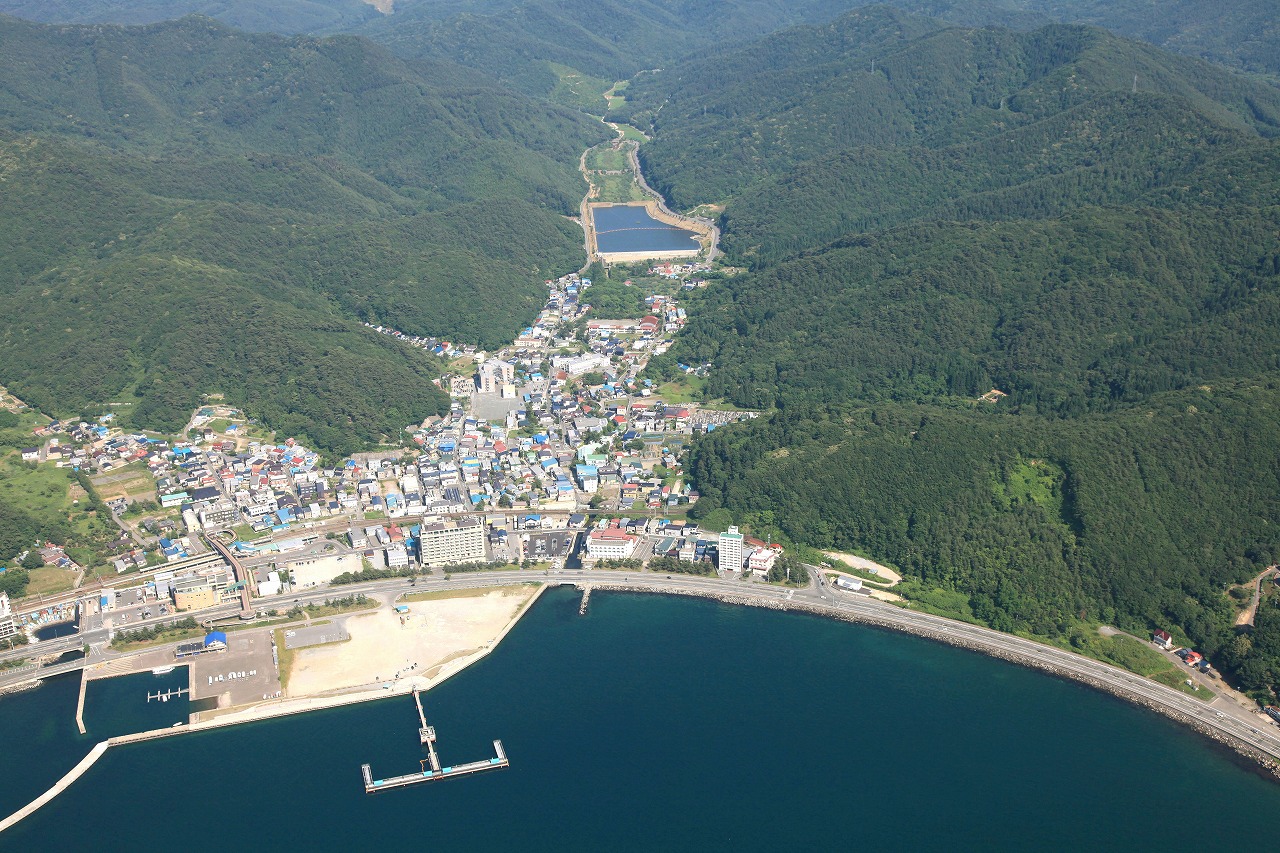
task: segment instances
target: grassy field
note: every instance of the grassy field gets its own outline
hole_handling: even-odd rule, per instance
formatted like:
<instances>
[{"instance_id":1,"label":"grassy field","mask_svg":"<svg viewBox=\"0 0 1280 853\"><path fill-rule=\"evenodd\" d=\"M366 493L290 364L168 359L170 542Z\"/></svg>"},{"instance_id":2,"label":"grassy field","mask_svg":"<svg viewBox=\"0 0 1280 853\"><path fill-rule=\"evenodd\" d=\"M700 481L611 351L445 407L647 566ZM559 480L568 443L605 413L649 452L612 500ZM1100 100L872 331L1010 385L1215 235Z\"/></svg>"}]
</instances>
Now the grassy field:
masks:
<instances>
[{"instance_id":1,"label":"grassy field","mask_svg":"<svg viewBox=\"0 0 1280 853\"><path fill-rule=\"evenodd\" d=\"M51 595L73 589L76 572L70 570L53 567L45 567L29 571L30 582L26 592L26 596L37 595Z\"/></svg>"},{"instance_id":2,"label":"grassy field","mask_svg":"<svg viewBox=\"0 0 1280 853\"><path fill-rule=\"evenodd\" d=\"M616 81L612 87L603 93L605 99L610 110L621 108L626 102L625 91L628 87L629 81Z\"/></svg>"},{"instance_id":3,"label":"grassy field","mask_svg":"<svg viewBox=\"0 0 1280 853\"><path fill-rule=\"evenodd\" d=\"M621 124L617 126L622 133L623 139L641 142L647 141L650 138L638 129L630 125L625 124Z\"/></svg>"},{"instance_id":4,"label":"grassy field","mask_svg":"<svg viewBox=\"0 0 1280 853\"><path fill-rule=\"evenodd\" d=\"M115 532L115 525L109 518L99 521L87 509L87 502L81 499L78 506L74 501L77 496L83 497L84 493L75 482L71 470L48 463L37 466L23 462L15 451L0 460L0 502L17 508L39 521L42 535L67 548L69 556L85 567L100 561L99 547Z\"/></svg>"},{"instance_id":5,"label":"grassy field","mask_svg":"<svg viewBox=\"0 0 1280 853\"><path fill-rule=\"evenodd\" d=\"M252 525L245 523L230 528L238 540L245 541L252 541L258 538L269 535L269 531L261 533L253 529Z\"/></svg>"},{"instance_id":6,"label":"grassy field","mask_svg":"<svg viewBox=\"0 0 1280 853\"><path fill-rule=\"evenodd\" d=\"M663 384L654 389L654 396L667 403L681 404L694 402L700 399L700 393L705 383L705 378L687 375Z\"/></svg>"},{"instance_id":7,"label":"grassy field","mask_svg":"<svg viewBox=\"0 0 1280 853\"><path fill-rule=\"evenodd\" d=\"M588 170L613 171L629 170L628 159L624 151L613 148L610 143L590 149L587 153L585 159L585 165Z\"/></svg>"},{"instance_id":8,"label":"grassy field","mask_svg":"<svg viewBox=\"0 0 1280 853\"><path fill-rule=\"evenodd\" d=\"M630 174L622 175L610 175L592 174L588 177L592 185L597 190L591 201L607 203L622 203L647 200L647 196L638 185Z\"/></svg>"},{"instance_id":9,"label":"grassy field","mask_svg":"<svg viewBox=\"0 0 1280 853\"><path fill-rule=\"evenodd\" d=\"M106 502L122 496L131 502L140 500L156 501L156 486L155 479L144 462L138 461L110 471L93 475L90 479L101 498Z\"/></svg>"}]
</instances>

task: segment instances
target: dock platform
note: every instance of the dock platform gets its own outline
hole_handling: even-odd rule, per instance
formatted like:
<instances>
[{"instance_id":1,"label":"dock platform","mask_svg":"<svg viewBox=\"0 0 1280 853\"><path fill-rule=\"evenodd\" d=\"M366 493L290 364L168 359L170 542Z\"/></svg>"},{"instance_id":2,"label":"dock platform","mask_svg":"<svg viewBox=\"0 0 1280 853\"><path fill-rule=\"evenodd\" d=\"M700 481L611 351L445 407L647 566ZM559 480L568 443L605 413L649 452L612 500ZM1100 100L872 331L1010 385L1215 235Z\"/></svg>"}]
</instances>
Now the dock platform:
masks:
<instances>
[{"instance_id":1,"label":"dock platform","mask_svg":"<svg viewBox=\"0 0 1280 853\"><path fill-rule=\"evenodd\" d=\"M365 792L369 794L379 791L407 786L508 767L509 762L500 739L493 741L495 757L459 765L442 766L436 748L436 735L434 727L427 725L419 694L416 688L413 693L420 723L419 732L420 742L428 747L428 757L420 760L420 771L384 779L374 779L370 764L363 764L361 768Z\"/></svg>"}]
</instances>

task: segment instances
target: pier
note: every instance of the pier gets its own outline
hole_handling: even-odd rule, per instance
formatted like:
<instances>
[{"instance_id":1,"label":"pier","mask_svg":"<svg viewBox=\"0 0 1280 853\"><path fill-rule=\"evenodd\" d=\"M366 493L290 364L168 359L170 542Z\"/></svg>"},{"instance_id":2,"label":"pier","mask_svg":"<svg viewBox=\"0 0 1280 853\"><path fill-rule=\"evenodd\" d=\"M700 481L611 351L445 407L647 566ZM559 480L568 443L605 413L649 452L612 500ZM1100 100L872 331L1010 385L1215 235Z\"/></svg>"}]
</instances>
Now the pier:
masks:
<instances>
[{"instance_id":1,"label":"pier","mask_svg":"<svg viewBox=\"0 0 1280 853\"><path fill-rule=\"evenodd\" d=\"M365 792L369 794L383 790L402 787L503 768L510 765L500 739L493 741L495 757L458 765L442 766L435 747L436 737L434 727L427 724L420 698L420 691L415 688L413 693L420 724L419 731L420 743L428 747L428 757L420 760L420 771L384 779L373 779L370 764L363 764L361 769Z\"/></svg>"},{"instance_id":2,"label":"pier","mask_svg":"<svg viewBox=\"0 0 1280 853\"><path fill-rule=\"evenodd\" d=\"M181 688L177 689L172 689L162 692L158 691L153 694L148 691L147 698L147 702L156 701L167 702L170 698L183 696L189 693L189 688Z\"/></svg>"},{"instance_id":3,"label":"pier","mask_svg":"<svg viewBox=\"0 0 1280 853\"><path fill-rule=\"evenodd\" d=\"M581 616L587 614L592 589L590 585L585 585L583 588L583 593L579 609L579 615Z\"/></svg>"}]
</instances>

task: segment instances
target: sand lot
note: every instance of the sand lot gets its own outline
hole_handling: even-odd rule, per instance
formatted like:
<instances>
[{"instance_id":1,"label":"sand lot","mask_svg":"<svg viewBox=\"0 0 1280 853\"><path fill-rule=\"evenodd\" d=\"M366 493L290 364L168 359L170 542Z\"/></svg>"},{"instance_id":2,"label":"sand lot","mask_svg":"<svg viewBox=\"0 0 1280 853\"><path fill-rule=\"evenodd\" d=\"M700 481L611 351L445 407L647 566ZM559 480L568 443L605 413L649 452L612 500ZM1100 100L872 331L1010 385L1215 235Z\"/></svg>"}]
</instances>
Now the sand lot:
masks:
<instances>
[{"instance_id":1,"label":"sand lot","mask_svg":"<svg viewBox=\"0 0 1280 853\"><path fill-rule=\"evenodd\" d=\"M873 573L884 579L885 583L892 585L901 581L901 576L894 570L857 555L835 552L823 552L825 556L844 563L848 566L866 571L874 570Z\"/></svg>"},{"instance_id":2,"label":"sand lot","mask_svg":"<svg viewBox=\"0 0 1280 853\"><path fill-rule=\"evenodd\" d=\"M538 589L531 585L450 593L451 597L407 603L409 615L403 619L389 607L347 618L345 626L352 639L342 643L299 650L293 664L287 690L288 697L313 696L354 688L410 679L425 688L464 668L473 659L484 654L493 642L502 636Z\"/></svg>"}]
</instances>

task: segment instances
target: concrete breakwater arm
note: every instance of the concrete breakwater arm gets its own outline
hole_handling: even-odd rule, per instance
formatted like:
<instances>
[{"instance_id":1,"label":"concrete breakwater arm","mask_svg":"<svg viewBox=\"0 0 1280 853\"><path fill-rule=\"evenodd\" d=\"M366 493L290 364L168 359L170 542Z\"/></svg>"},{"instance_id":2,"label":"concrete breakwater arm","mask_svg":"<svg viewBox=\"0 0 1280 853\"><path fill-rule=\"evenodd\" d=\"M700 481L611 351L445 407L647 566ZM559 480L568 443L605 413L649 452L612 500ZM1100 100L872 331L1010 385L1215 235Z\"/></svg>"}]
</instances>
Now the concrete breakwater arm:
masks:
<instances>
[{"instance_id":1,"label":"concrete breakwater arm","mask_svg":"<svg viewBox=\"0 0 1280 853\"><path fill-rule=\"evenodd\" d=\"M95 745L91 751L69 772L47 791L29 804L0 822L0 833L25 818L50 801L68 787L89 769L106 751L110 745L110 741L102 741Z\"/></svg>"}]
</instances>

